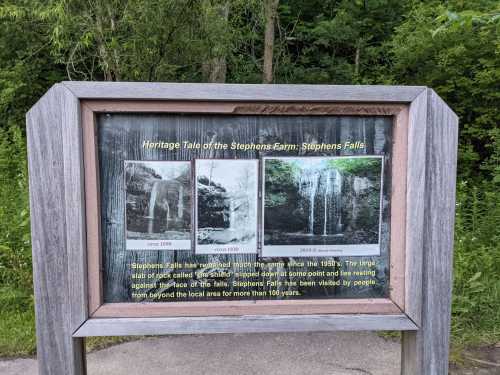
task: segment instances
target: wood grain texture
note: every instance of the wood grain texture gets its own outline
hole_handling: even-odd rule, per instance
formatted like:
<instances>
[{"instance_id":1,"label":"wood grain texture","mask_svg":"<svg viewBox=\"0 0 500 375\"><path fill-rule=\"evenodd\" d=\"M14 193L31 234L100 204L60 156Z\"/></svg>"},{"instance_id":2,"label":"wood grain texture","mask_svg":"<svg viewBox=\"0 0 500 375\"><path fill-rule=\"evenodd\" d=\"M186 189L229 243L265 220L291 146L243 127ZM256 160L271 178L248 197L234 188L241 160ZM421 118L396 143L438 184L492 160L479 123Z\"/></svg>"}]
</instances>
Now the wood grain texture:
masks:
<instances>
[{"instance_id":1,"label":"wood grain texture","mask_svg":"<svg viewBox=\"0 0 500 375\"><path fill-rule=\"evenodd\" d=\"M227 101L259 101L334 102L367 102L406 103L410 102L426 88L419 86L389 86L305 85L218 84L178 83L113 82L86 82L68 81L62 83L80 99L121 99L144 100L188 100Z\"/></svg>"},{"instance_id":2,"label":"wood grain texture","mask_svg":"<svg viewBox=\"0 0 500 375\"><path fill-rule=\"evenodd\" d=\"M71 322L73 332L88 318L87 307L87 288L86 239L84 185L83 151L82 146L82 130L80 124L80 109L79 100L66 90L65 95L66 103L61 108L64 112L64 121L61 125L62 141L63 146L64 182L66 237L66 249L68 256L68 264L69 296L71 303Z\"/></svg>"},{"instance_id":3,"label":"wood grain texture","mask_svg":"<svg viewBox=\"0 0 500 375\"><path fill-rule=\"evenodd\" d=\"M407 170L406 166L407 160L407 152L408 108L404 107L394 118L393 140L392 174L391 189L391 236L390 240L391 244L390 259L390 298L403 312L405 309L405 274L404 270L406 254L405 241L406 222L405 218L406 214L406 197L407 191L405 182Z\"/></svg>"},{"instance_id":4,"label":"wood grain texture","mask_svg":"<svg viewBox=\"0 0 500 375\"><path fill-rule=\"evenodd\" d=\"M73 331L81 325L87 317L84 268L85 246L84 235L85 229L83 220L81 138L78 121L79 105L75 97L62 85L56 85L31 109L27 116L27 129L33 264L37 335L37 352L40 375L83 375L85 371L83 340L72 338Z\"/></svg>"},{"instance_id":5,"label":"wood grain texture","mask_svg":"<svg viewBox=\"0 0 500 375\"><path fill-rule=\"evenodd\" d=\"M408 331L415 330L416 326L404 314L396 315L295 315L265 316L213 317L148 318L123 318L101 319L89 319L73 336L78 337L122 335L151 335L174 334L231 333L295 332L330 331L386 330L404 330Z\"/></svg>"},{"instance_id":6,"label":"wood grain texture","mask_svg":"<svg viewBox=\"0 0 500 375\"><path fill-rule=\"evenodd\" d=\"M362 299L308 300L254 301L216 301L210 302L206 301L200 302L196 301L188 302L170 302L166 303L156 302L130 303L111 303L102 305L91 317L98 318L127 317L153 317L182 316L230 316L240 315L301 314L305 315L318 314L399 314L403 312L389 299Z\"/></svg>"},{"instance_id":7,"label":"wood grain texture","mask_svg":"<svg viewBox=\"0 0 500 375\"><path fill-rule=\"evenodd\" d=\"M387 116L398 115L403 109L407 108L407 104L379 104L357 103L320 103L310 102L304 103L282 102L278 103L262 102L233 102L223 101L215 102L179 100L172 101L146 100L91 100L81 100L81 105L94 112L120 112L124 113L131 112L142 113L146 112L163 113L186 113L260 115L315 115L319 116L330 115Z\"/></svg>"},{"instance_id":8,"label":"wood grain texture","mask_svg":"<svg viewBox=\"0 0 500 375\"><path fill-rule=\"evenodd\" d=\"M100 235L101 231L100 224L100 201L97 150L97 146L95 134L95 118L94 113L85 103L81 103L82 114L81 115L82 121L81 126L83 133L83 142L85 173L85 206L87 214L86 216L87 262L88 288L88 312L90 316L102 304L102 271Z\"/></svg>"},{"instance_id":9,"label":"wood grain texture","mask_svg":"<svg viewBox=\"0 0 500 375\"><path fill-rule=\"evenodd\" d=\"M405 272L406 288L406 299L405 313L419 326L421 322L422 294L422 272L423 250L423 224L424 220L425 196L426 134L427 98L427 91L418 96L410 106L408 129L408 144L407 183L406 240L406 267Z\"/></svg>"},{"instance_id":10,"label":"wood grain texture","mask_svg":"<svg viewBox=\"0 0 500 375\"><path fill-rule=\"evenodd\" d=\"M437 95L434 91L429 89L427 95L426 143L425 148L426 155L423 230L422 244L423 252L422 279L422 302L420 330L416 333L403 333L402 365L402 375L446 375L448 371L449 342L451 309L453 238L458 130L458 118Z\"/></svg>"}]
</instances>

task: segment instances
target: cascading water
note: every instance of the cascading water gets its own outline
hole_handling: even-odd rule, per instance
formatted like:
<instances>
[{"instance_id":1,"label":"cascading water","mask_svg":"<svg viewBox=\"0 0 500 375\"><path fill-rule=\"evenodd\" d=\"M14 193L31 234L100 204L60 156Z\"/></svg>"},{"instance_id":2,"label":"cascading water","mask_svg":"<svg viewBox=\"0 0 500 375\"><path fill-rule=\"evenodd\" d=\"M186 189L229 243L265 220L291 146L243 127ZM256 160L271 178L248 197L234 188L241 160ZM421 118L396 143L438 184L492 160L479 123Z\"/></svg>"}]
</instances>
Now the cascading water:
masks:
<instances>
[{"instance_id":1,"label":"cascading water","mask_svg":"<svg viewBox=\"0 0 500 375\"><path fill-rule=\"evenodd\" d=\"M314 226L315 216L314 218L315 210L315 200L318 188L320 174L315 172L312 178L312 182L309 194L310 200L310 221L309 230L311 235L315 234L314 233Z\"/></svg>"},{"instance_id":2,"label":"cascading water","mask_svg":"<svg viewBox=\"0 0 500 375\"><path fill-rule=\"evenodd\" d=\"M184 218L183 217L184 205L183 198L184 193L182 184L180 184L179 187L178 199L177 208L177 217L180 219Z\"/></svg>"},{"instance_id":3,"label":"cascading water","mask_svg":"<svg viewBox=\"0 0 500 375\"><path fill-rule=\"evenodd\" d=\"M304 173L299 176L297 182L299 195L305 198L308 203L308 231L310 235L314 235L315 223L322 220L322 236L341 233L342 229L341 208L342 180L342 174L336 169L330 168L314 169L308 173ZM323 205L323 210L316 212L316 202L319 198Z\"/></svg>"},{"instance_id":4,"label":"cascading water","mask_svg":"<svg viewBox=\"0 0 500 375\"><path fill-rule=\"evenodd\" d=\"M154 226L155 212L155 207L158 194L158 190L159 182L161 181L155 181L153 184L150 196L148 207L148 217L149 221L148 226L148 233L153 233Z\"/></svg>"},{"instance_id":5,"label":"cascading water","mask_svg":"<svg viewBox=\"0 0 500 375\"><path fill-rule=\"evenodd\" d=\"M315 213L315 203L317 195L318 190L319 182L321 175L320 171L314 171L309 173L300 175L298 181L299 195L303 196L307 198L309 202L309 234L314 235Z\"/></svg>"},{"instance_id":6,"label":"cascading water","mask_svg":"<svg viewBox=\"0 0 500 375\"><path fill-rule=\"evenodd\" d=\"M332 184L331 181L332 180L331 175L332 170L330 168L326 174L326 178L324 192L324 219L323 232L323 236L327 236L327 232L328 212L328 199L331 193Z\"/></svg>"},{"instance_id":7,"label":"cascading water","mask_svg":"<svg viewBox=\"0 0 500 375\"><path fill-rule=\"evenodd\" d=\"M342 212L341 208L342 202L341 203L342 197L342 175L339 171L335 169L335 184L334 188L335 200L335 207L336 227L335 229L337 234L342 232Z\"/></svg>"},{"instance_id":8,"label":"cascading water","mask_svg":"<svg viewBox=\"0 0 500 375\"><path fill-rule=\"evenodd\" d=\"M229 228L230 230L234 230L235 222L235 199L233 198L234 199L230 199L229 220Z\"/></svg>"}]
</instances>

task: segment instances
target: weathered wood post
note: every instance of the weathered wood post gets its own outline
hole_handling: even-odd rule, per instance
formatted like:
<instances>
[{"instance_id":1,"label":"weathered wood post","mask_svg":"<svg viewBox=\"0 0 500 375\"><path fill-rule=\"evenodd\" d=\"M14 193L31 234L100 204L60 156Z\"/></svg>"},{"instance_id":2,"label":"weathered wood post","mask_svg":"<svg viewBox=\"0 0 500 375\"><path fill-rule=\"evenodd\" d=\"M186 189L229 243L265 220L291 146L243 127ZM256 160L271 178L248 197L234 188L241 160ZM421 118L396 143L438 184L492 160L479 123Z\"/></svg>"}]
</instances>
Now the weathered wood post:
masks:
<instances>
[{"instance_id":1,"label":"weathered wood post","mask_svg":"<svg viewBox=\"0 0 500 375\"><path fill-rule=\"evenodd\" d=\"M79 100L63 84L52 87L27 115L27 127L31 222L35 302L37 337L37 354L40 374L58 374L79 375L85 373L84 342L82 338L74 338L73 333L88 319L86 280L85 205L83 186L83 159Z\"/></svg>"},{"instance_id":2,"label":"weathered wood post","mask_svg":"<svg viewBox=\"0 0 500 375\"><path fill-rule=\"evenodd\" d=\"M53 86L27 114L28 153L38 361L41 375L86 375L84 337L95 336L163 334L361 330L402 330L402 375L447 375L448 362L458 118L432 90L426 87L368 86L260 85L65 82ZM252 177L259 185L242 207L254 207L258 229L251 245L234 242L211 246L202 243L195 205L198 201L196 159L217 159L226 171L236 170L233 159L247 159L260 166ZM308 166L339 169L347 178L341 189L363 189L364 209L371 214L364 217L365 227L358 227L354 218L358 211L339 214L342 224L330 229L333 189L330 171L308 182L295 177L295 197L305 197L301 205L310 211L285 212L286 217L299 217L291 241L289 232L280 233L281 239L270 241L280 219L265 220L266 216L281 217L264 200L268 187L265 164L269 161L283 165L292 160L294 173L306 173ZM143 190L172 175L163 171L175 161L192 168L191 180L177 180L169 189L183 185L176 210L188 209L178 217L191 217L191 223L177 221L182 230L173 239L167 232L151 233L163 225L151 225L141 232L139 223L131 231L125 219L128 210L151 221L156 218L127 203L126 164L142 165ZM142 277L131 265L135 264L147 277L149 289L141 289L133 281ZM334 276L337 270L359 270L364 277ZM143 202L155 202L149 191L133 192ZM237 269L251 276L237 276ZM302 277L306 270L316 277ZM217 233L226 233L224 228L215 228ZM231 220L245 220L246 214ZM236 279L238 287L228 287ZM278 199L291 199L286 193Z\"/></svg>"},{"instance_id":3,"label":"weathered wood post","mask_svg":"<svg viewBox=\"0 0 500 375\"><path fill-rule=\"evenodd\" d=\"M406 282L413 283L422 287L414 290L415 294L406 296L419 301L410 315L419 328L416 332L403 332L402 345L402 374L424 374L435 375L448 373L449 341L451 316L452 268L453 257L456 169L458 138L458 118L432 89L427 89L415 102L415 106L421 106L422 110L414 111L413 116L420 117L414 122L427 125L415 127L415 136L422 140L408 151L414 155L409 158L415 161L415 179L421 182L415 185L415 190L409 190L409 196L413 195L415 206L408 211L408 224L412 229L414 245L420 247L422 251L409 252L418 256L411 261L422 263L422 275L410 271Z\"/></svg>"}]
</instances>

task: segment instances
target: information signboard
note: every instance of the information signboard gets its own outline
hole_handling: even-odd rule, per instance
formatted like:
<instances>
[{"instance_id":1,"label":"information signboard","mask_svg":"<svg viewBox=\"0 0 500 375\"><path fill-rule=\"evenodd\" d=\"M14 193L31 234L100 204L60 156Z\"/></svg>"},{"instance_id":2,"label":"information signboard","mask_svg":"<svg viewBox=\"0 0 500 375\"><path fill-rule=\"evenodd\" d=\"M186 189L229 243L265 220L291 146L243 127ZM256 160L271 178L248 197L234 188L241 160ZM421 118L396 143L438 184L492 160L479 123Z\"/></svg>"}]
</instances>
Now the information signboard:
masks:
<instances>
[{"instance_id":1,"label":"information signboard","mask_svg":"<svg viewBox=\"0 0 500 375\"><path fill-rule=\"evenodd\" d=\"M39 343L64 342L64 351L53 351L50 345L39 345L43 374L84 374L83 337L96 335L390 329L403 331L403 374L430 374L443 367L444 361L429 362L430 349L446 357L449 322L452 235L457 118L430 88L419 87L157 84L66 82L53 87L28 114L28 127L33 247ZM58 327L51 335L48 327ZM432 318L434 332L428 327ZM49 259L60 259L55 265Z\"/></svg>"},{"instance_id":2,"label":"information signboard","mask_svg":"<svg viewBox=\"0 0 500 375\"><path fill-rule=\"evenodd\" d=\"M279 104L280 114L261 114L267 104L238 103L240 114L222 112L214 102L209 112L193 103L184 114L176 107L163 108L160 102L154 112L125 111L129 103L88 103L84 108L95 108L94 115L84 116L84 145L96 162L86 183L87 202L98 196L92 211L98 213L100 225L93 227L95 217L87 217L89 243L95 243L89 249L89 290L95 317L197 315L233 315L254 313L253 309L273 313L400 313L404 306L404 185L399 189L396 182L405 180L405 169L397 166L406 163L407 132L405 126L408 109L400 105L350 107L337 115L338 106L324 104L315 109ZM252 306L237 301L254 301ZM112 111L99 109L111 105ZM181 302L200 302L191 306ZM303 309L306 301L311 309Z\"/></svg>"}]
</instances>

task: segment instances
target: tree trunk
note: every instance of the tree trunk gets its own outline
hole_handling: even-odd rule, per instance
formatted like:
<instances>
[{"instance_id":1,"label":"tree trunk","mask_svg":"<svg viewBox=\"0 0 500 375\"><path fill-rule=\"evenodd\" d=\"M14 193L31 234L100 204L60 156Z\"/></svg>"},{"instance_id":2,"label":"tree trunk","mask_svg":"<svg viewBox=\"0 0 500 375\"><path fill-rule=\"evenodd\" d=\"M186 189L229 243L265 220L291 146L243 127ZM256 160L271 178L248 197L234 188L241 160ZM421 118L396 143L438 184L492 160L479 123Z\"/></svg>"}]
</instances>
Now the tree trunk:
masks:
<instances>
[{"instance_id":1,"label":"tree trunk","mask_svg":"<svg viewBox=\"0 0 500 375\"><path fill-rule=\"evenodd\" d=\"M111 51L106 42L106 34L114 35L116 28L112 7L108 6L104 10L104 5L98 3L95 8L95 21L97 45L99 56L100 64L102 67L105 81L116 81L120 80L118 64L118 53L114 47ZM109 23L109 29L106 27Z\"/></svg>"},{"instance_id":2,"label":"tree trunk","mask_svg":"<svg viewBox=\"0 0 500 375\"><path fill-rule=\"evenodd\" d=\"M213 83L223 83L226 81L227 67L226 54L225 51L222 55L214 56L210 57L208 61L202 64L202 73L206 81ZM217 12L219 20L217 21L223 23L227 27L229 15L229 1L224 4L218 6Z\"/></svg>"},{"instance_id":3,"label":"tree trunk","mask_svg":"<svg viewBox=\"0 0 500 375\"><path fill-rule=\"evenodd\" d=\"M362 39L360 38L357 43L356 47L355 56L355 67L354 74L356 78L359 76L360 57L360 52L362 43Z\"/></svg>"},{"instance_id":4,"label":"tree trunk","mask_svg":"<svg viewBox=\"0 0 500 375\"><path fill-rule=\"evenodd\" d=\"M112 70L114 74L114 78L117 82L121 80L119 69L120 64L119 59L119 54L116 48L116 46L114 46L111 51L112 57L111 59L112 63ZM113 12L112 7L108 3L107 9L110 25L111 34L114 35L116 32L116 23L114 18L115 16Z\"/></svg>"},{"instance_id":5,"label":"tree trunk","mask_svg":"<svg viewBox=\"0 0 500 375\"><path fill-rule=\"evenodd\" d=\"M265 27L264 55L263 70L263 83L272 83L273 79L273 61L274 39L275 21L277 16L277 12L279 0L264 0L264 13L266 22Z\"/></svg>"}]
</instances>

